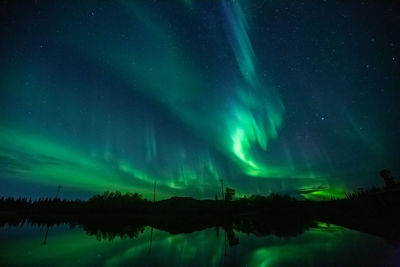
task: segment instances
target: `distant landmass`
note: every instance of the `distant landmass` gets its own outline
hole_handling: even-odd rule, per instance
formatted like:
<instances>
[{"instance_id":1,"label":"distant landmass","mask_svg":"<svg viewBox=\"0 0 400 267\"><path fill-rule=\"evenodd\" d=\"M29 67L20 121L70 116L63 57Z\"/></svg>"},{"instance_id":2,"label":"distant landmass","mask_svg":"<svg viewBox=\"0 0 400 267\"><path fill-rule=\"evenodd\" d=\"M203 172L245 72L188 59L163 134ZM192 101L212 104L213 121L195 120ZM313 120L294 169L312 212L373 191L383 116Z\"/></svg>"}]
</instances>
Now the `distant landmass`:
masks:
<instances>
[{"instance_id":1,"label":"distant landmass","mask_svg":"<svg viewBox=\"0 0 400 267\"><path fill-rule=\"evenodd\" d=\"M297 200L291 197L274 194L267 196L252 196L248 198L216 200L199 200L189 197L172 197L166 200L154 201L147 200L137 193L106 192L101 195L96 195L86 201L60 199L59 197L34 200L23 198L0 198L0 226L28 223L51 226L66 223L73 225L81 225L90 232L104 231L112 236L119 235L135 236L135 233L145 226L150 226L173 233L187 233L211 227L222 227L230 231L234 229L259 235L275 234L279 236L289 236L299 234L321 221L338 225L376 235L395 242L400 242L400 216L399 212L400 200L400 186L396 184L388 188L375 188L346 194L346 199L334 199L326 201Z\"/></svg>"}]
</instances>

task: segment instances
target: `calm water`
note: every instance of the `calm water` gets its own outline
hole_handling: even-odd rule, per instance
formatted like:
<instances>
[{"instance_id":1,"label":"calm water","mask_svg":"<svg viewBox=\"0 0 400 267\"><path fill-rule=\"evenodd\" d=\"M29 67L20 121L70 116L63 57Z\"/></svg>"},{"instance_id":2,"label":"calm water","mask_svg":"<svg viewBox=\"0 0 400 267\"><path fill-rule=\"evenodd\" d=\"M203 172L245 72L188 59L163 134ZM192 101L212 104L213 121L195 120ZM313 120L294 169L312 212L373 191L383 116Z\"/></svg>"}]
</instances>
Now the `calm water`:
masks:
<instances>
[{"instance_id":1,"label":"calm water","mask_svg":"<svg viewBox=\"0 0 400 267\"><path fill-rule=\"evenodd\" d=\"M56 226L49 229L45 245L46 227L38 227L27 225L20 227L0 227L0 266L178 266L338 266L400 266L400 249L398 245L388 243L381 238L362 233L337 226L318 223L317 227L311 229L295 237L281 238L273 235L258 237L252 233L248 235L240 232L227 233L221 228L212 228L187 234L178 234L174 235L145 226L136 238L124 238L116 237L110 240L109 236L93 234L89 235L80 227L70 229L67 225Z\"/></svg>"}]
</instances>

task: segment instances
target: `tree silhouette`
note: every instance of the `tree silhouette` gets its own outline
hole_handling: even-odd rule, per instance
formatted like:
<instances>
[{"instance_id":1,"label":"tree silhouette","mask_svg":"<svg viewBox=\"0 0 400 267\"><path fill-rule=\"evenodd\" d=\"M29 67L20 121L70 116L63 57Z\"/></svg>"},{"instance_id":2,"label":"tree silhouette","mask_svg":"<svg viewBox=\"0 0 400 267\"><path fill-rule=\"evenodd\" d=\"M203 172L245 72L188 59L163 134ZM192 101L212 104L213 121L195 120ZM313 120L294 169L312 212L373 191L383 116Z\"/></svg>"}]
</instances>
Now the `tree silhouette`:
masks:
<instances>
[{"instance_id":1,"label":"tree silhouette","mask_svg":"<svg viewBox=\"0 0 400 267\"><path fill-rule=\"evenodd\" d=\"M235 190L231 188L229 188L227 187L225 191L225 200L228 201L232 201L235 194Z\"/></svg>"},{"instance_id":2,"label":"tree silhouette","mask_svg":"<svg viewBox=\"0 0 400 267\"><path fill-rule=\"evenodd\" d=\"M382 178L384 181L387 188L391 188L395 186L395 182L394 178L391 174L390 170L384 169L379 172L379 173Z\"/></svg>"}]
</instances>

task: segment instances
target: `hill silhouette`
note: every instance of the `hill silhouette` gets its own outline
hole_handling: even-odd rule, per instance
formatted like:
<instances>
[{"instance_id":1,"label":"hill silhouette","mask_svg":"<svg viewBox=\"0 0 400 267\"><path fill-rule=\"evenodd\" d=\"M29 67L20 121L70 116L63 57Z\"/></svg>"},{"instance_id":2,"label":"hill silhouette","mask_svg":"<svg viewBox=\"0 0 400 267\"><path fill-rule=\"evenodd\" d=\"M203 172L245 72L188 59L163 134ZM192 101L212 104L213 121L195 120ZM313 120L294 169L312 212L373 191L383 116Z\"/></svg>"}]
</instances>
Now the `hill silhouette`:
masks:
<instances>
[{"instance_id":1,"label":"hill silhouette","mask_svg":"<svg viewBox=\"0 0 400 267\"><path fill-rule=\"evenodd\" d=\"M400 216L398 210L400 203L400 191L398 187L388 189L372 190L349 194L346 199L326 201L319 201L297 200L288 196L273 194L266 196L252 196L231 201L217 200L199 200L189 197L174 197L164 200L153 202L147 200L137 193L106 192L101 195L96 195L86 201L50 198L34 200L25 198L0 198L0 225L20 225L26 223L51 226L66 223L71 226L80 225L90 234L97 235L101 238L111 239L116 236L122 236L135 237L146 225L172 233L187 233L212 227L221 227L230 232L236 230L257 235L267 235L272 234L280 236L296 235L314 225L316 221L322 221L373 234L396 242L400 241Z\"/></svg>"}]
</instances>

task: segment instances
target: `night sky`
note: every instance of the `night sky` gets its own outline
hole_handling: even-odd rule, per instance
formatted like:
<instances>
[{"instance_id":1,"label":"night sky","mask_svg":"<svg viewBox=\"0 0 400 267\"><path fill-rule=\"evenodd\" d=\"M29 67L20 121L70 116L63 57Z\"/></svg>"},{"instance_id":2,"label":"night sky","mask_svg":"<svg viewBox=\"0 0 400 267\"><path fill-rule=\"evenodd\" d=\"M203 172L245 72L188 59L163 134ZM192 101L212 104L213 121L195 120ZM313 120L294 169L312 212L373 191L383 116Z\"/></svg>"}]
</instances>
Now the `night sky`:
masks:
<instances>
[{"instance_id":1,"label":"night sky","mask_svg":"<svg viewBox=\"0 0 400 267\"><path fill-rule=\"evenodd\" d=\"M377 172L385 167L398 177L400 173L400 3L375 1L274 1L185 1L0 1L0 196L54 197L58 184L63 186L60 197L83 198L109 190L138 192L150 199L156 181L158 199L174 196L191 196L197 198L213 198L221 193L220 178L225 185L236 189L237 196L278 192L309 199L341 197L344 191L383 184Z\"/></svg>"}]
</instances>

